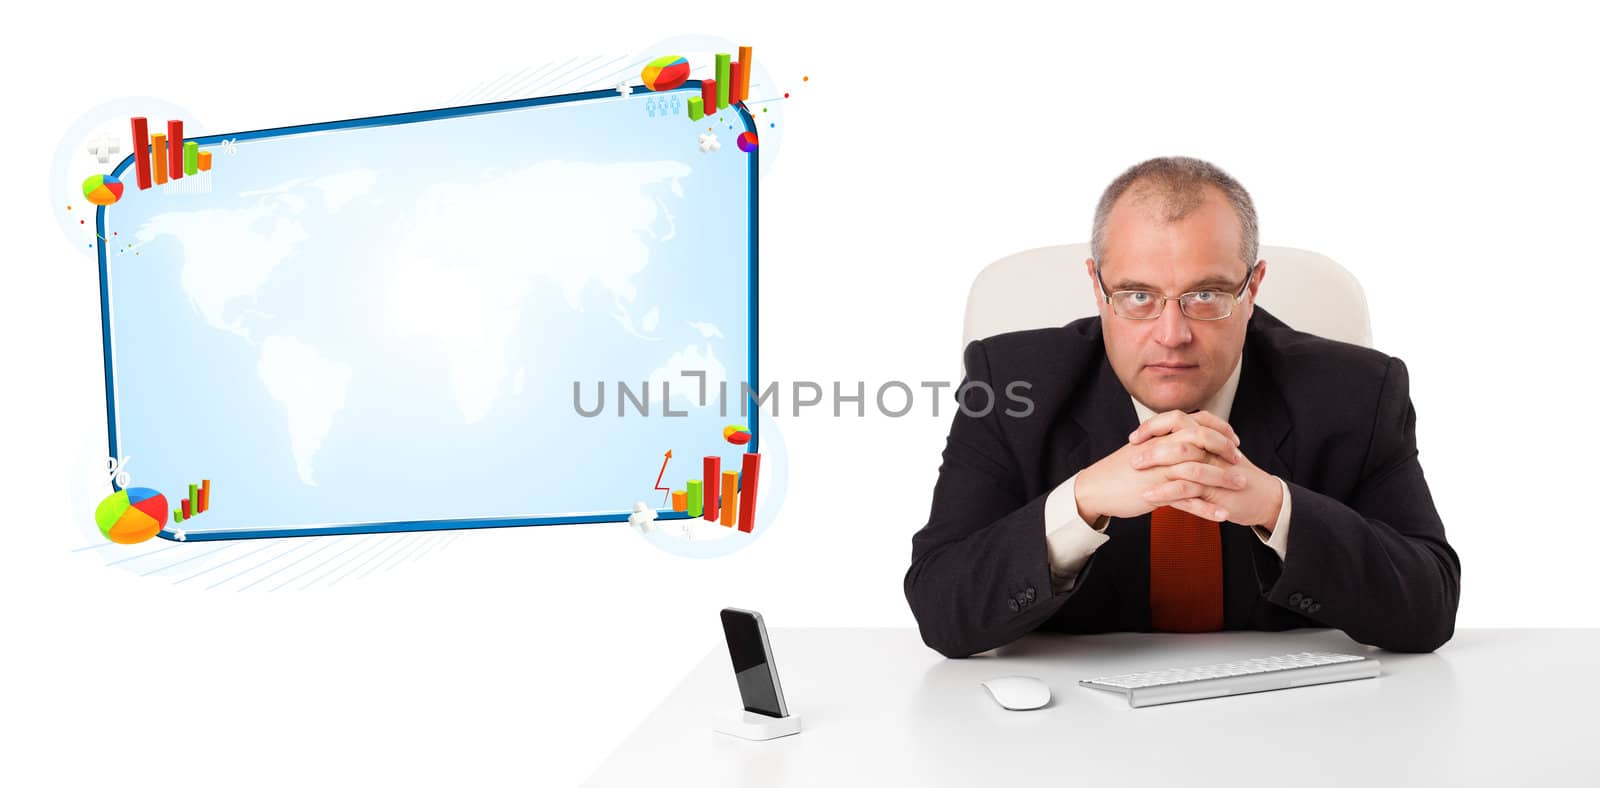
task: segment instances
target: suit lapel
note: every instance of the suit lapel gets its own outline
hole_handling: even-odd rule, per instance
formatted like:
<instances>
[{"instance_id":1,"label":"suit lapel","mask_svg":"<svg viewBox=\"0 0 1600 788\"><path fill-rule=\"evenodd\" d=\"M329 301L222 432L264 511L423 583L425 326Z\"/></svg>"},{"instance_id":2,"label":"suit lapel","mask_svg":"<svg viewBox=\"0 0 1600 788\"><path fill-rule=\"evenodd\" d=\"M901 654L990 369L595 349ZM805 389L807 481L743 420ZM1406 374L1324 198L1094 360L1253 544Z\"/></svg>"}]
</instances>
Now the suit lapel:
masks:
<instances>
[{"instance_id":1,"label":"suit lapel","mask_svg":"<svg viewBox=\"0 0 1600 788\"><path fill-rule=\"evenodd\" d=\"M1241 440L1240 450L1261 469L1288 480L1291 469L1284 458L1290 454L1287 449L1291 428L1287 407L1276 384L1260 353L1255 350L1253 342L1247 342L1244 350L1243 367L1229 420Z\"/></svg>"},{"instance_id":2,"label":"suit lapel","mask_svg":"<svg viewBox=\"0 0 1600 788\"><path fill-rule=\"evenodd\" d=\"M1262 353L1257 349L1253 331L1245 343L1242 371L1229 421L1240 438L1240 449L1249 460L1264 471L1288 481L1293 478L1292 469L1285 458L1290 455L1291 424L1287 407ZM1225 524L1223 528L1224 590L1224 629L1251 629L1262 598L1281 570L1277 556L1247 527Z\"/></svg>"},{"instance_id":3,"label":"suit lapel","mask_svg":"<svg viewBox=\"0 0 1600 788\"><path fill-rule=\"evenodd\" d=\"M1112 539L1097 551L1095 561L1100 567L1101 596L1097 597L1107 609L1102 612L1103 620L1120 622L1117 627L1147 632L1150 628L1149 590L1149 516L1131 518L1113 518L1106 530ZM1099 344L1098 362L1088 368L1091 377L1073 403L1070 414L1085 436L1072 451L1069 466L1079 470L1124 447L1130 434L1139 424L1129 393L1121 384L1104 352L1102 335L1096 331L1094 338Z\"/></svg>"},{"instance_id":4,"label":"suit lapel","mask_svg":"<svg viewBox=\"0 0 1600 788\"><path fill-rule=\"evenodd\" d=\"M1127 441L1127 436L1139 425L1130 395L1121 384L1103 351L1086 391L1072 411L1072 415L1087 436L1075 449L1073 460L1081 460L1080 469L1120 449Z\"/></svg>"}]
</instances>

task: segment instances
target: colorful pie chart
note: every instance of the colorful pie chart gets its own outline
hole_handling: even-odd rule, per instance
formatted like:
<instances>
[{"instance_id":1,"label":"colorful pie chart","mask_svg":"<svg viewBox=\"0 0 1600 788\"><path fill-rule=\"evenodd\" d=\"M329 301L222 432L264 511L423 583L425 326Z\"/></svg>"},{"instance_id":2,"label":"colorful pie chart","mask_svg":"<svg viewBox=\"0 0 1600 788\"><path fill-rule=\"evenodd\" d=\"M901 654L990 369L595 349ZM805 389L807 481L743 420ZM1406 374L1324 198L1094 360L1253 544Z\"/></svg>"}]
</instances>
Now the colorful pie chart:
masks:
<instances>
[{"instance_id":1,"label":"colorful pie chart","mask_svg":"<svg viewBox=\"0 0 1600 788\"><path fill-rule=\"evenodd\" d=\"M641 73L643 84L652 91L665 91L678 87L686 81L690 73L690 66L682 56L668 55L650 61L643 69Z\"/></svg>"},{"instance_id":2,"label":"colorful pie chart","mask_svg":"<svg viewBox=\"0 0 1600 788\"><path fill-rule=\"evenodd\" d=\"M749 153L756 151L758 147L758 137L754 132L746 131L740 134L737 138L737 145L742 152Z\"/></svg>"},{"instance_id":3,"label":"colorful pie chart","mask_svg":"<svg viewBox=\"0 0 1600 788\"><path fill-rule=\"evenodd\" d=\"M730 443L736 445L745 445L750 441L751 435L746 427L739 425L730 425L724 428L723 435L725 440Z\"/></svg>"},{"instance_id":4,"label":"colorful pie chart","mask_svg":"<svg viewBox=\"0 0 1600 788\"><path fill-rule=\"evenodd\" d=\"M165 497L158 491L148 488L128 488L106 497L96 508L95 519L103 535L110 541L122 544L133 544L145 541L155 536L166 523L168 507Z\"/></svg>"},{"instance_id":5,"label":"colorful pie chart","mask_svg":"<svg viewBox=\"0 0 1600 788\"><path fill-rule=\"evenodd\" d=\"M114 204L121 198L124 189L123 185L119 179L110 175L93 175L86 179L81 186L85 198L94 205L101 206L108 206Z\"/></svg>"}]
</instances>

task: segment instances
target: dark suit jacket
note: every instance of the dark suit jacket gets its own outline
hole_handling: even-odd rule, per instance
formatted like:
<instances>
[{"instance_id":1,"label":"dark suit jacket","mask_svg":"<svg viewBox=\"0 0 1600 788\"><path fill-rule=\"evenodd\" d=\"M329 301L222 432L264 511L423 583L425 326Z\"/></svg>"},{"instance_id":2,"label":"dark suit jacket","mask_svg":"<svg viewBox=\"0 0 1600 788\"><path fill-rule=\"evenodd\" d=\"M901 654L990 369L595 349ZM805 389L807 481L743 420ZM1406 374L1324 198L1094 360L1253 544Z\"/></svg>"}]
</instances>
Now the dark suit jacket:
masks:
<instances>
[{"instance_id":1,"label":"dark suit jacket","mask_svg":"<svg viewBox=\"0 0 1600 788\"><path fill-rule=\"evenodd\" d=\"M1256 466L1287 481L1293 508L1285 560L1245 527L1223 523L1224 629L1279 630L1306 626L1337 627L1357 641L1396 651L1432 651L1452 637L1459 596L1460 559L1448 544L1418 459L1406 368L1400 360L1369 349L1294 331L1257 306L1247 329L1241 375L1230 417L1244 453ZM959 657L1000 646L1038 629L1080 633L1149 630L1149 515L1109 521L1108 540L1092 556L1069 591L1054 593L1048 563L1043 512L1047 495L1064 480L1121 447L1138 423L1129 395L1108 363L1098 316L1059 327L1010 333L972 342L965 351L967 380L988 382L998 396L985 417L958 410L947 440L928 523L913 537L912 562L903 585L925 643L946 656ZM1003 393L1013 381L1027 381L1033 410L1020 418L1004 413L1026 411ZM981 414L989 400L980 392L968 394L969 412Z\"/></svg>"}]
</instances>

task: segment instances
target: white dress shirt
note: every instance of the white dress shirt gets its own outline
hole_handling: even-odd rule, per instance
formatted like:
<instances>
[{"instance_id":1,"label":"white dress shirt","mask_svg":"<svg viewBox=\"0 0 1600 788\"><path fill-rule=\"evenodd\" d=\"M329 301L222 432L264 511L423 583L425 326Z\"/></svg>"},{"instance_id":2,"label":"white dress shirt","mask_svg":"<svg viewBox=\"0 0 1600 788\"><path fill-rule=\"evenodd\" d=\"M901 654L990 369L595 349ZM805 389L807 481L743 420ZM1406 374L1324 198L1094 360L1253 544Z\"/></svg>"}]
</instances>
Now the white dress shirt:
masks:
<instances>
[{"instance_id":1,"label":"white dress shirt","mask_svg":"<svg viewBox=\"0 0 1600 788\"><path fill-rule=\"evenodd\" d=\"M1057 592L1070 590L1075 583L1078 574L1094 552L1110 538L1105 532L1110 518L1101 515L1095 523L1085 522L1078 513L1075 495L1075 474L1056 487L1047 497L1044 513L1045 534L1052 578ZM1259 526L1252 527L1253 533L1282 559L1286 554L1291 508L1290 494L1286 483L1280 478L1282 489L1282 507L1274 527L1270 532ZM1242 356L1229 378L1204 408L1226 422L1230 415L1242 368ZM1153 417L1156 412L1130 396L1140 424Z\"/></svg>"}]
</instances>

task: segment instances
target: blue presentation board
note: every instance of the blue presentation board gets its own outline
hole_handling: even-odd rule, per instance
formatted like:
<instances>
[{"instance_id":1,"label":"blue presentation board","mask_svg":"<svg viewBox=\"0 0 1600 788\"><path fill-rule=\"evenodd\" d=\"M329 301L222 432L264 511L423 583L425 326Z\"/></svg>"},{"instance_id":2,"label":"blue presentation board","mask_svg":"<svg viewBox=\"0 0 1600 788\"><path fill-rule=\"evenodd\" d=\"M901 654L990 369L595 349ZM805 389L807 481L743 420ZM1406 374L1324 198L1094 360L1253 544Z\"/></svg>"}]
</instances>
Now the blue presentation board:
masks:
<instances>
[{"instance_id":1,"label":"blue presentation board","mask_svg":"<svg viewBox=\"0 0 1600 788\"><path fill-rule=\"evenodd\" d=\"M97 215L109 443L112 456L128 458L135 485L162 490L175 507L193 482L212 481L210 509L161 532L168 539L202 540L619 521L641 500L672 519L656 483L678 489L700 474L700 457L715 455L737 470L739 454L759 450L759 431L744 387L757 379L757 158L734 143L753 123L741 106L692 123L685 107L698 82L665 93L601 91L203 137L192 140L211 153L211 170L140 191L131 155L113 172L127 184L123 198ZM756 435L743 447L723 441L724 425L745 424Z\"/></svg>"}]
</instances>

